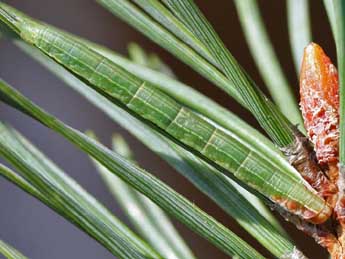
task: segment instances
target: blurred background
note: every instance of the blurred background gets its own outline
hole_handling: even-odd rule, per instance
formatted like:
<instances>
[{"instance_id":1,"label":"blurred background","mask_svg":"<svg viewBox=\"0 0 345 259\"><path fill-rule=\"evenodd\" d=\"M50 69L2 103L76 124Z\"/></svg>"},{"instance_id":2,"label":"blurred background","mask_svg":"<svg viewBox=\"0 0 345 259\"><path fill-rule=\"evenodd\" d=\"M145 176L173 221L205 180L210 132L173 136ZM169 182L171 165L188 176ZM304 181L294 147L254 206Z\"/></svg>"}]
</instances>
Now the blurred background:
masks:
<instances>
[{"instance_id":1,"label":"blurred background","mask_svg":"<svg viewBox=\"0 0 345 259\"><path fill-rule=\"evenodd\" d=\"M256 247L264 254L270 256L228 216L211 201L165 163L85 100L7 41L1 40L0 45L0 76L35 102L68 124L80 130L93 129L105 145L109 145L111 136L115 131L124 135L129 142L141 166L156 174L160 178ZM7 0L6 2L36 18L106 46L126 56L128 42L137 42L148 51L157 53L173 70L180 80L199 90L238 114L257 128L255 120L229 97L210 83L139 33L106 11L92 0L61 0L57 1L47 0ZM90 259L98 258L103 259L114 258L110 253L88 236L48 208L5 180L0 179L0 238L13 245L30 258L43 259L77 258ZM0 118L14 126L86 189L95 196L120 218L129 225L127 220L104 186L87 156L56 134L16 111L0 103ZM196 0L232 53L259 85L263 85L245 42L234 6L231 0L222 0L208 1ZM288 37L285 1L261 0L259 4L270 35L282 65L297 95L298 83L293 66ZM313 0L311 6L313 34L313 39L321 45L331 58L335 59L335 52L327 18L321 0ZM174 220L175 224L200 259L220 259L228 257L204 240ZM288 223L282 222L302 250L311 258L326 258L326 253L310 239L305 236Z\"/></svg>"}]
</instances>

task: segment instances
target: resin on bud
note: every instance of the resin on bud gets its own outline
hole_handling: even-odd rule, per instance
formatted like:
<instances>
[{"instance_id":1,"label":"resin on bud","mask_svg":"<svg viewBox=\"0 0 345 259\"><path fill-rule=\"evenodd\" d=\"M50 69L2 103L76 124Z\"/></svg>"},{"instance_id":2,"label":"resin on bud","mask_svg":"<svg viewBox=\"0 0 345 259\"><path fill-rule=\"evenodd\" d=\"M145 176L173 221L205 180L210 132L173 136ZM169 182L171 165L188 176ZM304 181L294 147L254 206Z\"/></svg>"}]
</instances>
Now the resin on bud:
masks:
<instances>
[{"instance_id":1,"label":"resin on bud","mask_svg":"<svg viewBox=\"0 0 345 259\"><path fill-rule=\"evenodd\" d=\"M300 94L301 98L300 103L305 126L309 138L314 145L317 159L320 165L337 165L338 159L339 120L339 97L338 74L336 69L321 47L315 43L311 43L305 48L300 77Z\"/></svg>"}]
</instances>

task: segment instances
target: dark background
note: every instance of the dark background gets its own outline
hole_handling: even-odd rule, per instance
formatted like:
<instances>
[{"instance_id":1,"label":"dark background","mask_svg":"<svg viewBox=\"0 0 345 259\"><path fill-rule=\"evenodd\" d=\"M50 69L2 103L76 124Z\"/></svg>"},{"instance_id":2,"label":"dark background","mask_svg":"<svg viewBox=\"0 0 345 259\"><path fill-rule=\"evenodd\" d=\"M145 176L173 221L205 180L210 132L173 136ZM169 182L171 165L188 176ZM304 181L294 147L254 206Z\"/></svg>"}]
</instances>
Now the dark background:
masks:
<instances>
[{"instance_id":1,"label":"dark background","mask_svg":"<svg viewBox=\"0 0 345 259\"><path fill-rule=\"evenodd\" d=\"M125 136L132 146L141 165L156 175L259 249L267 256L270 256L228 216L211 201L175 172L161 160L85 100L9 43L5 41L0 41L0 76L10 83L35 102L68 124L81 130L93 129L108 146L112 132L120 132ZM258 127L253 118L236 104L233 100L169 54L99 6L93 0L7 0L6 2L34 17L107 46L125 55L128 42L137 42L148 50L158 53L173 69L180 80L193 86L243 117L253 125ZM40 259L80 258L87 259L100 258L105 259L114 257L100 245L74 226L34 199L4 180L0 178L0 238L12 244L29 257ZM9 122L40 148L61 167L123 220L128 222L101 182L87 156L56 134L23 115L1 104L0 109L1 120ZM249 52L239 25L235 9L231 0L220 0L206 1L198 0L197 2L231 51L241 64L259 84L263 85ZM298 85L292 61L287 32L285 1L266 0L259 2L269 33L292 86L298 91ZM327 19L321 0L312 0L313 40L322 45L331 58L335 57L333 42ZM179 223L175 222L177 227L199 258L228 258L224 254ZM282 222L298 245L311 258L326 258L325 252L288 223Z\"/></svg>"}]
</instances>

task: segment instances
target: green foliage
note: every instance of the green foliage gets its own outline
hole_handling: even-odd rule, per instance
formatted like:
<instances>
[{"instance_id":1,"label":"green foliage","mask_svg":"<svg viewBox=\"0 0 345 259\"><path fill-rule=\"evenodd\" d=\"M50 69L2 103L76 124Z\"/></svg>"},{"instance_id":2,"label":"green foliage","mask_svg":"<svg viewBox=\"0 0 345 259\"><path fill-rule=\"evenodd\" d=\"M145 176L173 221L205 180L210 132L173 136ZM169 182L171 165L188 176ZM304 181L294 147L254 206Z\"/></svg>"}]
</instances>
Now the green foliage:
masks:
<instances>
[{"instance_id":1,"label":"green foliage","mask_svg":"<svg viewBox=\"0 0 345 259\"><path fill-rule=\"evenodd\" d=\"M26 257L12 247L1 240L0 241L0 253L8 259L27 259L27 257Z\"/></svg>"},{"instance_id":2,"label":"green foliage","mask_svg":"<svg viewBox=\"0 0 345 259\"><path fill-rule=\"evenodd\" d=\"M18 171L17 173L4 166L0 166L0 174L33 196L40 200L48 206L80 228L99 242L113 254L122 258L162 258L159 254L137 236L127 227L115 217L72 179L63 172L22 136L12 128L0 123L0 155L15 167Z\"/></svg>"},{"instance_id":3,"label":"green foliage","mask_svg":"<svg viewBox=\"0 0 345 259\"><path fill-rule=\"evenodd\" d=\"M237 62L193 0L96 0L103 6L173 54L228 94L252 113L272 141L232 113L209 98L177 80L172 70L154 54L147 54L135 43L129 44L129 60L108 49L33 19L0 1L0 31L18 46L136 137L214 201L276 258L305 258L264 205L262 201L287 215L285 204L299 204L304 210L316 214L324 209L325 202L285 159L279 149L287 147L294 143L296 133L293 124L302 123L293 92L280 66L255 0L234 0L249 47L274 103L268 99ZM97 142L91 132L86 135L70 127L38 107L3 81L0 81L0 100L30 116L61 135L90 156L106 185L127 214L141 238L120 221L10 126L0 123L0 153L17 171L0 164L0 175L35 197L88 234L119 258L146 258L191 259L195 257L174 227L165 213L178 220L226 253L237 258L264 258L256 250L216 220L135 163L128 147L120 136L114 138L114 152ZM290 42L297 72L300 64L302 49L311 38L308 0L287 0L287 10ZM340 113L345 114L344 93L345 75L344 46L345 28L343 21L345 6L341 0L324 0L336 43L340 76ZM345 164L345 121L340 117L340 163ZM26 258L0 240L0 252L9 258Z\"/></svg>"},{"instance_id":4,"label":"green foliage","mask_svg":"<svg viewBox=\"0 0 345 259\"><path fill-rule=\"evenodd\" d=\"M179 235L165 213L155 204L152 201L129 186L118 177L113 174L107 169L95 160L93 160L102 178L110 191L121 206L139 233L159 252L167 259L174 258L187 258L194 259L195 257ZM113 138L113 148L116 152L132 161L133 156L129 147L122 137L116 134Z\"/></svg>"},{"instance_id":5,"label":"green foliage","mask_svg":"<svg viewBox=\"0 0 345 259\"><path fill-rule=\"evenodd\" d=\"M281 228L260 201L252 195L236 184L213 167L203 162L192 154L155 132L147 126L130 115L93 90L87 87L78 79L62 67L53 62L33 48L19 42L17 45L59 77L69 86L80 93L97 107L102 110L112 119L135 136L154 152L161 157L168 163L210 197L222 208L230 215L236 219L241 225L270 251L277 256L288 253L293 250L293 245L284 235L280 234ZM210 100L184 85L180 83L146 68L136 65L127 60L107 51L107 56L117 63L133 73L136 71L138 75L146 76L150 79L164 84L156 84L157 87L162 86L166 86L159 88L168 92L175 93L175 97L182 101L186 99L192 107L200 108L202 103L205 107L214 108L210 114L215 116L226 123L238 121L240 126L238 131L245 132L247 135L260 137L257 132L249 132L250 128L236 117ZM257 210L272 223L271 224L266 221L258 212ZM262 135L262 140L265 144L265 139ZM276 230L270 225L276 225ZM253 206L249 204L252 202Z\"/></svg>"},{"instance_id":6,"label":"green foliage","mask_svg":"<svg viewBox=\"0 0 345 259\"><path fill-rule=\"evenodd\" d=\"M66 125L51 115L45 112L27 99L4 82L0 80L0 96L6 103L28 115L60 134L72 143L98 161L110 171L118 176L124 181L148 197L169 214L182 222L194 231L208 240L229 255L237 254L242 258L263 258L259 253L236 235L185 198L177 193L165 184L153 176L116 153L111 151L80 132ZM4 152L4 157L9 153Z\"/></svg>"},{"instance_id":7,"label":"green foliage","mask_svg":"<svg viewBox=\"0 0 345 259\"><path fill-rule=\"evenodd\" d=\"M186 0L178 1L163 0L163 2L167 5L175 16L178 17L193 34L202 41L214 59L219 64L220 69L234 87L236 92L242 99L245 104L268 134L279 146L283 147L289 145L293 140L293 132L287 121L268 99L264 95L244 71L226 48L210 24L198 8L193 1ZM224 90L231 95L232 90L231 87L226 87ZM152 5L151 8L157 12L160 11ZM115 2L111 0L106 2Z\"/></svg>"},{"instance_id":8,"label":"green foliage","mask_svg":"<svg viewBox=\"0 0 345 259\"><path fill-rule=\"evenodd\" d=\"M344 1L338 0L329 1L331 0L324 0L325 4L335 40L337 52L337 58L339 74L339 89L340 107L339 114L345 114L345 63L344 57L345 53L345 44L344 46L345 38L345 27L344 23L345 9L345 5ZM339 155L340 165L344 168L345 164L345 149L344 151L345 143L345 123L344 116L340 116L340 126L339 124L340 133L339 148L340 146ZM345 179L344 170L342 171L343 176Z\"/></svg>"},{"instance_id":9,"label":"green foliage","mask_svg":"<svg viewBox=\"0 0 345 259\"><path fill-rule=\"evenodd\" d=\"M246 38L248 44L257 66L272 97L272 98L282 112L292 123L296 124L303 125L298 107L291 87L283 72L268 35L265 29L264 21L262 19L256 0L234 0Z\"/></svg>"},{"instance_id":10,"label":"green foliage","mask_svg":"<svg viewBox=\"0 0 345 259\"><path fill-rule=\"evenodd\" d=\"M308 45L312 40L309 10L309 0L288 0L287 3L288 27L289 31L291 50L292 48L293 58L297 74L299 75L300 68L302 60L304 47Z\"/></svg>"},{"instance_id":11,"label":"green foliage","mask_svg":"<svg viewBox=\"0 0 345 259\"><path fill-rule=\"evenodd\" d=\"M256 191L271 199L278 196L301 204L304 208L317 214L324 209L325 203L316 193L305 187L307 183L300 178L291 166L279 167L258 150L251 148L253 144L248 140L248 136L240 136L234 132L226 131L186 107L181 105L169 96L158 90L148 82L136 77L98 53L87 47L79 41L57 30L39 23L3 5L5 11L15 17L14 26L23 40L31 44L78 76L89 86L125 110L151 126L178 144L188 148L195 154L218 168L223 173L248 185Z\"/></svg>"}]
</instances>

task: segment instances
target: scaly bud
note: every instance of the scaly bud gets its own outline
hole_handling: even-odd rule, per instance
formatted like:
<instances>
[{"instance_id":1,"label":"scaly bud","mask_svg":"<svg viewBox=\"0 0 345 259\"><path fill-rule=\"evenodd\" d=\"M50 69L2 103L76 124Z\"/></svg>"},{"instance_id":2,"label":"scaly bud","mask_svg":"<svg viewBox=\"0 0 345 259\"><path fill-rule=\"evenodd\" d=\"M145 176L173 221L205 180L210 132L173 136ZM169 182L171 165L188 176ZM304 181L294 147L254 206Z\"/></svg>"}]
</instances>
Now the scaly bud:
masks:
<instances>
[{"instance_id":1,"label":"scaly bud","mask_svg":"<svg viewBox=\"0 0 345 259\"><path fill-rule=\"evenodd\" d=\"M312 43L305 48L300 77L300 91L301 99L300 104L304 121L305 127L308 133L309 138L314 145L317 159L320 165L336 164L338 160L339 118L339 110L338 75L335 67L319 45Z\"/></svg>"}]
</instances>

